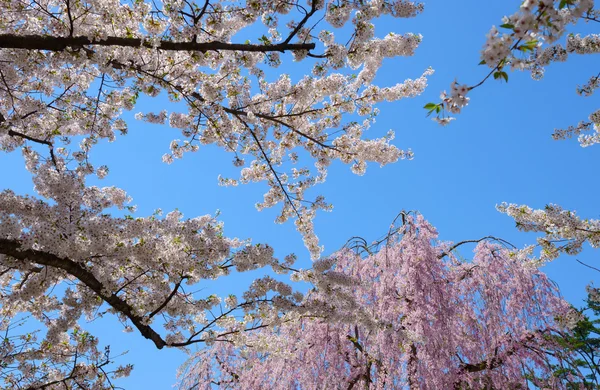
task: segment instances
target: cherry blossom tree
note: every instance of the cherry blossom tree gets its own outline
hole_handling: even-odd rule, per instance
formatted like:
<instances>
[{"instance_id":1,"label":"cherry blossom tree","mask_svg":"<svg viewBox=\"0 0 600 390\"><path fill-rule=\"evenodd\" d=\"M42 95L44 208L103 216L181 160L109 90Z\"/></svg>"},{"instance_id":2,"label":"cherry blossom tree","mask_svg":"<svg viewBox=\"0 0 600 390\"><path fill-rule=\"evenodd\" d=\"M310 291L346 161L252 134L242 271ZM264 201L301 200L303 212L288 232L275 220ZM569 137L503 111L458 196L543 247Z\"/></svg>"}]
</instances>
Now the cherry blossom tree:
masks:
<instances>
[{"instance_id":1,"label":"cherry blossom tree","mask_svg":"<svg viewBox=\"0 0 600 390\"><path fill-rule=\"evenodd\" d=\"M481 64L489 67L490 71L482 80L471 85L452 82L450 93L442 92L440 103L428 103L425 107L441 125L446 125L455 119L449 114L458 114L469 102L468 92L483 85L491 78L508 82L508 69L515 71L529 71L534 80L542 80L546 67L555 62L563 62L573 55L587 55L600 53L600 34L587 32L600 24L600 11L595 8L594 0L524 0L516 13L503 18L500 27L492 26L481 51ZM538 267L558 258L561 254L574 255L580 253L586 242L596 249L600 244L600 221L593 219L584 219L556 204L548 204L542 209L535 210L527 205L501 203L496 209L514 218L517 227L520 231L543 233L537 240L537 245L531 245L515 252L519 256L529 258L530 265ZM585 318L579 321L574 333L563 334L559 332L551 337L573 350L583 359L568 360L565 364L555 365L555 376L562 377L570 388L597 388L597 368L594 357L589 361L589 352L595 353L595 342L589 335L595 332L595 322ZM552 137L556 140L577 137L581 146L586 147L600 143L600 110L595 110L587 119L565 129L555 129ZM576 91L579 96L590 97L600 85L600 73L590 75L587 81L577 86ZM597 307L597 289L588 285L588 307ZM588 377L575 380L570 376L581 367L588 369ZM532 256L538 246L540 250L538 256Z\"/></svg>"},{"instance_id":2,"label":"cherry blossom tree","mask_svg":"<svg viewBox=\"0 0 600 390\"><path fill-rule=\"evenodd\" d=\"M440 242L435 228L418 215L407 217L404 224L388 237L382 249L363 257L348 248L315 263L312 270L294 273L295 278L313 283L314 287L300 304L281 320L277 327L266 328L224 339L216 338L213 345L194 356L182 372L181 389L323 388L342 389L366 388L379 389L395 388L428 389L529 388L527 384L542 388L563 388L579 374L574 370L568 378L555 376L554 369L567 363L571 355L568 349L556 341L555 335L567 333L580 317L557 294L557 287L524 257L516 256L502 241L494 243L492 238L456 243ZM454 253L455 249L468 242L476 242L473 261L462 261Z\"/></svg>"},{"instance_id":3,"label":"cherry blossom tree","mask_svg":"<svg viewBox=\"0 0 600 390\"><path fill-rule=\"evenodd\" d=\"M394 101L422 94L432 70L392 86L378 86L372 83L384 58L413 55L422 39L418 34L387 32L376 38L373 20L382 15L398 18L416 17L424 7L413 1L276 1L166 0L161 2L102 0L13 0L0 3L0 150L10 153L20 149L35 186L36 196L24 196L7 190L0 193L0 296L2 300L0 329L6 334L1 344L2 380L10 388L113 388L112 378L128 374L132 366L111 367L111 351L98 349L98 339L80 328L79 320L113 313L126 329L135 331L159 348L188 346L226 335L218 330L234 327L233 333L269 326L285 309L298 305L304 297L283 284L266 278L256 282L242 300L227 298L229 310L213 317L208 313L222 301L217 296L199 297L188 287L206 280L270 265L277 272L287 272L293 263L293 255L282 261L275 259L271 247L225 237L222 224L210 215L185 220L180 212L138 217L124 189L92 186L86 182L92 174L101 179L109 173L109 165L92 164L90 157L99 142L116 140L129 130L122 113L135 109L140 96L166 95L179 108L169 111L137 113L136 118L150 123L167 124L181 133L182 140L174 140L162 159L167 163L212 143L232 154L234 165L240 168L240 178L220 178L223 185L263 181L269 187L258 209L282 205L277 222L293 219L314 259L322 253L312 223L316 211L331 208L321 196L306 200L305 190L325 180L327 168L335 159L350 165L355 173L364 174L368 161L382 165L413 156L391 144L393 132L379 138L362 136L374 122L379 101ZM306 75L297 81L284 74L274 78L269 70L291 60L306 64ZM233 312L246 312L250 319L231 324Z\"/></svg>"},{"instance_id":4,"label":"cherry blossom tree","mask_svg":"<svg viewBox=\"0 0 600 390\"><path fill-rule=\"evenodd\" d=\"M395 85L379 86L373 82L385 58L412 56L422 40L419 34L376 31L373 20L380 16L412 19L424 9L421 3L403 0L339 1L177 0L151 1L83 0L11 0L0 3L0 150L10 153L20 150L35 187L36 196L26 196L7 190L0 193L0 328L5 335L0 344L0 378L8 388L114 388L113 379L130 374L132 365L114 366L110 349L99 348L99 339L82 328L81 320L114 314L126 331L135 331L159 349L209 344L185 377L192 384L231 386L282 383L294 384L345 380L347 387L406 384L412 387L506 386L523 382L524 373L542 374L537 383L553 385L546 359L548 351L560 362L565 352L548 337L572 322L572 314L549 281L520 252L513 258L505 248L485 242L478 245L473 263L462 263L452 253L453 245L434 242L435 230L419 217L404 224L399 240L363 260L349 250L316 262L310 271L294 270L294 255L278 261L270 246L226 237L222 223L211 215L187 219L178 211L138 217L124 188L89 186L92 174L101 180L109 174L108 164L93 164L91 156L99 142L116 141L129 131L123 113L135 109L140 99L166 95L177 109L136 113L137 120L170 126L181 133L162 158L165 164L213 144L232 154L233 164L241 170L238 178L219 178L222 186L264 181L268 189L257 209L280 206L277 223L293 220L314 260L323 252L312 227L315 212L332 208L322 196L305 198L306 190L326 180L328 166L336 160L349 165L355 174L364 174L368 162L384 165L412 156L410 149L402 150L390 143L395 133L365 137L377 114L376 104L416 96L424 92L431 69ZM305 296L290 285L270 277L258 278L241 297L198 296L190 287L207 280L264 267L312 283L315 289ZM550 27L572 24L574 18L596 19L592 1L532 2L531 13L537 22L549 15L548 26L538 27L551 43L565 34ZM454 112L467 102L467 87L456 84L451 94L429 110ZM542 50L516 35L518 18L505 23L511 35L510 52ZM297 80L270 72L286 60L306 65L305 76ZM496 78L507 78L502 68L517 61L506 58L486 61ZM582 51L597 51L595 38L581 38ZM320 359L322 366L306 367L305 359Z\"/></svg>"}]
</instances>

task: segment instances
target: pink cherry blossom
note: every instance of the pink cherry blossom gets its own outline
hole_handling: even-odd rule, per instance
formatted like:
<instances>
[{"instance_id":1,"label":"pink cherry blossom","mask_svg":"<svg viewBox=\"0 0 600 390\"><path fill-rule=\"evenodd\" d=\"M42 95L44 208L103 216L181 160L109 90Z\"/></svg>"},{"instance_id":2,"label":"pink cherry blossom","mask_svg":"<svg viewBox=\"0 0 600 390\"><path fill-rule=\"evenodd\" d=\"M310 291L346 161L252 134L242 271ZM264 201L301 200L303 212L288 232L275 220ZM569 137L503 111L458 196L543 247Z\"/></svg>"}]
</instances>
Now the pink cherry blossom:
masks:
<instances>
[{"instance_id":1,"label":"pink cherry blossom","mask_svg":"<svg viewBox=\"0 0 600 390\"><path fill-rule=\"evenodd\" d=\"M231 338L217 338L211 348L201 351L190 360L181 373L181 387L188 388L256 389L323 388L341 389L362 388L377 389L400 388L425 389L480 388L525 388L529 385L524 375L535 371L541 379L529 384L542 388L565 388L553 374L546 357L552 355L557 361L569 355L546 337L556 331L564 331L572 311L567 303L558 296L556 287L543 273L499 244L483 240L475 247L473 261L461 261L452 253L459 245L437 241L437 231L419 215L410 218L379 252L362 257L348 248L315 263L313 270L301 272L298 278L311 282L314 287L300 304L281 317L278 326L260 329Z\"/></svg>"}]
</instances>

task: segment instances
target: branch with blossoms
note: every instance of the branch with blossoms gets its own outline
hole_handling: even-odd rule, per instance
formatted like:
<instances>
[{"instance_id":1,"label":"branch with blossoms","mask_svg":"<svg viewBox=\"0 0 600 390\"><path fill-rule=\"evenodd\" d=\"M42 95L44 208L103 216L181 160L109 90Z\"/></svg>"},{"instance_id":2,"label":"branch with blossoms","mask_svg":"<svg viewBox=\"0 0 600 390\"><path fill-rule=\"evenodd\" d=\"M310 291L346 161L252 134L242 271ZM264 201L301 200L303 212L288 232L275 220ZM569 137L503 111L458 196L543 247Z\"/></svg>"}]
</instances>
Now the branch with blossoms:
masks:
<instances>
[{"instance_id":1,"label":"branch with blossoms","mask_svg":"<svg viewBox=\"0 0 600 390\"><path fill-rule=\"evenodd\" d=\"M539 258L535 258L535 262L541 265L557 258L560 254L574 255L580 253L583 248L584 243L588 242L594 248L600 247L600 221L593 219L583 219L574 212L553 204L546 205L544 209L535 210L525 205L503 203L496 206L499 211L513 218L518 229L522 231L544 233L536 240L541 250ZM530 246L521 250L528 255L532 255L534 247Z\"/></svg>"},{"instance_id":2,"label":"branch with blossoms","mask_svg":"<svg viewBox=\"0 0 600 390\"><path fill-rule=\"evenodd\" d=\"M166 344L159 334L149 326L145 324L142 317L135 314L134 308L120 297L113 293L107 293L106 288L94 275L83 267L72 260L67 258L62 258L49 253L31 249L27 249L23 250L20 243L16 240L0 239L0 253L12 259L19 260L23 262L30 261L36 264L55 268L59 269L76 278L99 297L111 306L114 310L130 320L139 331L142 336L153 341L157 348L163 348ZM168 299L166 299L164 306L168 303Z\"/></svg>"},{"instance_id":3,"label":"branch with blossoms","mask_svg":"<svg viewBox=\"0 0 600 390\"><path fill-rule=\"evenodd\" d=\"M193 301L190 294L181 293L180 289L184 280L196 278L192 275L180 277L169 294L161 298L157 297L152 300L162 299L155 309L148 309L148 313L140 314L139 306L133 304L130 292L137 285L143 284L142 275L147 279L151 275L139 274L132 279L124 278L126 282L115 280L108 282L102 282L92 271L91 262L87 266L65 257L60 257L48 252L32 249L23 249L20 240L0 239L0 253L5 257L6 261L14 263L12 267L6 267L2 272L2 277L18 277L15 273L20 271L21 277L20 290L25 290L37 281L28 280L31 273L26 268L34 264L43 268L32 268L33 272L39 276L38 281L45 285L50 282L45 279L45 275L40 275L44 269L57 269L74 278L99 299L108 304L111 310L121 317L131 322L142 336L152 341L157 348L161 349L166 346L181 347L200 342L205 342L207 338L202 338L204 332L227 317L231 312L250 307L256 307L257 303L268 304L271 300L250 299L235 306L225 313L216 317L200 330L191 334L187 340L182 342L168 341L149 325L157 314L168 315L178 312L173 310L175 305L181 305L182 300L188 304L193 313L201 306L208 308L219 301L209 297L214 303ZM264 260L259 258L265 254L254 254L251 259L251 263L246 265L241 259L246 256L243 251L229 261L240 270L256 269ZM110 286L122 284L117 288L111 288L117 291L112 293ZM107 260L105 256L91 256L97 258ZM174 302L174 297L178 297L179 302ZM286 268L277 266L277 270L281 270ZM276 267L276 260L272 266ZM266 294L268 289L261 293ZM7 293L7 299L11 295Z\"/></svg>"},{"instance_id":4,"label":"branch with blossoms","mask_svg":"<svg viewBox=\"0 0 600 390\"><path fill-rule=\"evenodd\" d=\"M510 385L518 387L523 379L530 381L535 386L546 386L551 385L561 388L567 383L572 384L574 379L585 379L582 371L575 368L573 351L558 339L562 337L568 337L573 331L566 332L558 328L547 328L542 330L537 330L525 335L519 340L515 340L508 349L502 351L498 348L494 348L494 356L486 360L475 363L463 362L461 357L457 355L462 364L458 370L458 376L470 373L474 374L488 370L502 370L506 360L515 355L526 353L531 354L544 363L549 370L544 373L537 372L526 366L522 366L522 378L516 378ZM551 372L556 367L562 367L564 372L568 371L572 375L564 377L559 374L561 370ZM459 380L454 385L454 389L462 389L466 383Z\"/></svg>"},{"instance_id":5,"label":"branch with blossoms","mask_svg":"<svg viewBox=\"0 0 600 390\"><path fill-rule=\"evenodd\" d=\"M50 156L54 164L56 165L56 157L55 157L53 144L47 140L35 138L19 132L12 129L10 129L10 124L6 123L6 119L2 113L0 113L0 127L7 128L7 136L19 138L23 140L27 140L35 143L44 145L48 146L49 150ZM6 91L11 98L11 100L15 100L6 81L4 74L0 70L0 77L6 89ZM22 120L35 113L34 111L24 115L20 118ZM52 102L47 105L47 107L51 106Z\"/></svg>"},{"instance_id":6,"label":"branch with blossoms","mask_svg":"<svg viewBox=\"0 0 600 390\"><path fill-rule=\"evenodd\" d=\"M588 116L588 121L581 121L575 126L572 125L565 129L555 128L552 137L556 140L561 140L569 138L577 137L579 142L582 147L586 147L600 143L600 108ZM593 134L584 134L593 131Z\"/></svg>"},{"instance_id":7,"label":"branch with blossoms","mask_svg":"<svg viewBox=\"0 0 600 390\"><path fill-rule=\"evenodd\" d=\"M505 69L509 67L513 70L530 70L534 79L543 78L543 68L553 61L565 61L569 53L590 54L599 52L598 35L593 34L583 38L578 35L569 34L565 48L559 45L544 47L544 43L551 45L566 34L566 28L579 20L596 21L597 11L593 9L594 4L593 0L527 0L522 3L519 11L509 17L505 17L500 27L508 32L501 34L494 26L487 36L487 40L481 53L481 65L486 65L492 69L481 81L473 85L460 85L456 80L452 83L450 93L442 92L440 103L429 103L424 106L429 115L435 114L434 120L443 125L448 125L454 118L450 114L459 114L469 102L467 95L470 91L481 86L491 77L508 82L508 74ZM558 139L587 130L587 126L580 125L576 128L570 128L566 131L556 130L554 138ZM578 92L593 89L596 81L592 78L589 87L578 88ZM586 141L580 139L581 145L596 143L588 136Z\"/></svg>"}]
</instances>

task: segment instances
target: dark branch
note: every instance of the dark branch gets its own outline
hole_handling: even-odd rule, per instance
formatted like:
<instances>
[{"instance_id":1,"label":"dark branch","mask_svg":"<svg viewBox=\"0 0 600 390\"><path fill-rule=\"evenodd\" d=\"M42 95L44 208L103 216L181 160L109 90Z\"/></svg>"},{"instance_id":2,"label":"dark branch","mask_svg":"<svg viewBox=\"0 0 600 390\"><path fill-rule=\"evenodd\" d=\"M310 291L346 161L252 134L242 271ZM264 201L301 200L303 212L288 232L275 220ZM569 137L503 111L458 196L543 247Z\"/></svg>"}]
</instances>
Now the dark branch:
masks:
<instances>
[{"instance_id":1,"label":"dark branch","mask_svg":"<svg viewBox=\"0 0 600 390\"><path fill-rule=\"evenodd\" d=\"M438 255L438 259L441 259L449 254L455 249L458 247L467 243L478 243L485 240L491 240L496 241L504 245L508 245L512 247L512 248L516 248L514 245L507 241L503 239L492 236L487 236L479 239L473 240L468 240L462 241L457 243L451 247L446 251Z\"/></svg>"},{"instance_id":2,"label":"dark branch","mask_svg":"<svg viewBox=\"0 0 600 390\"><path fill-rule=\"evenodd\" d=\"M583 262L578 259L576 259L577 262L587 267L596 271L600 272L600 269L597 268L589 265Z\"/></svg>"},{"instance_id":3,"label":"dark branch","mask_svg":"<svg viewBox=\"0 0 600 390\"><path fill-rule=\"evenodd\" d=\"M294 29L289 35L284 42L286 44L290 42L293 38L302 28L305 24L315 13L318 9L317 6L320 2L316 1L312 1L312 4L311 9L297 25Z\"/></svg>"},{"instance_id":4,"label":"dark branch","mask_svg":"<svg viewBox=\"0 0 600 390\"><path fill-rule=\"evenodd\" d=\"M57 167L57 162L55 156L52 142L45 140L38 139L27 135L13 130L9 130L8 135L12 137L18 137L37 143L43 144L48 146L51 158L52 161L55 167ZM4 116L0 117L0 123L4 122Z\"/></svg>"},{"instance_id":5,"label":"dark branch","mask_svg":"<svg viewBox=\"0 0 600 390\"><path fill-rule=\"evenodd\" d=\"M521 348L527 347L527 343L536 337L535 333L527 335L521 340L512 345L501 357L498 353L498 347L496 347L494 354L495 356L488 360L484 360L477 363L462 363L458 371L459 377L467 373L475 373L487 370L492 370L497 368L504 364L506 359L507 358L513 355ZM462 389L461 381L457 381L454 386L455 389ZM544 332L538 329L537 333L542 333Z\"/></svg>"},{"instance_id":6,"label":"dark branch","mask_svg":"<svg viewBox=\"0 0 600 390\"><path fill-rule=\"evenodd\" d=\"M301 221L301 216L289 194L286 190L278 175L273 166L260 141L254 132L246 122L241 119L238 115L235 115L238 120L243 123L249 132L256 143L264 159L283 193L291 207L296 214Z\"/></svg>"},{"instance_id":7,"label":"dark branch","mask_svg":"<svg viewBox=\"0 0 600 390\"><path fill-rule=\"evenodd\" d=\"M69 47L74 48L78 48L90 45L101 46L142 47L174 51L198 51L202 52L223 50L228 51L271 52L280 52L300 50L312 50L316 47L314 43L299 43L295 44L291 43L284 43L265 45L228 43L215 41L209 42L175 42L163 40L153 43L149 40L144 40L140 38L110 37L103 39L93 39L85 36L63 37L35 35L0 34L0 48L36 50L63 51Z\"/></svg>"},{"instance_id":8,"label":"dark branch","mask_svg":"<svg viewBox=\"0 0 600 390\"><path fill-rule=\"evenodd\" d=\"M163 310L176 294L184 280L188 279L186 278L188 277L182 277L180 281L176 283L171 293L170 294L160 306L151 313L150 313L148 317L151 318L153 317L161 311Z\"/></svg>"},{"instance_id":9,"label":"dark branch","mask_svg":"<svg viewBox=\"0 0 600 390\"><path fill-rule=\"evenodd\" d=\"M31 249L23 250L17 241L6 239L0 239L0 253L14 258L20 260L28 260L38 264L53 267L62 270L75 277L117 311L127 317L140 332L144 337L153 341L157 348L161 349L166 346L166 343L158 333L149 326L143 323L143 318L135 314L134 308L128 303L113 293L108 294L104 292L105 286L89 271L81 265L70 259L66 258L61 258L53 254L41 251Z\"/></svg>"},{"instance_id":10,"label":"dark branch","mask_svg":"<svg viewBox=\"0 0 600 390\"><path fill-rule=\"evenodd\" d=\"M12 137L19 137L33 142L43 144L52 147L53 145L50 141L38 139L19 132L12 130L8 130L8 135Z\"/></svg>"}]
</instances>

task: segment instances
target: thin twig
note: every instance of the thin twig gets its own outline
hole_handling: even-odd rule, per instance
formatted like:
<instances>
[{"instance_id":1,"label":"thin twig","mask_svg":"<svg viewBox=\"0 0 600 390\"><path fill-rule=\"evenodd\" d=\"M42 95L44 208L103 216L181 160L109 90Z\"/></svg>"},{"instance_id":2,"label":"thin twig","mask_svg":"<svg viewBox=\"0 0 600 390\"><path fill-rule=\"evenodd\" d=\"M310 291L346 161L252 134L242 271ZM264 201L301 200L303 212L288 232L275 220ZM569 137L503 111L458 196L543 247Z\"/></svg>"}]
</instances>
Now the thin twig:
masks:
<instances>
[{"instance_id":1,"label":"thin twig","mask_svg":"<svg viewBox=\"0 0 600 390\"><path fill-rule=\"evenodd\" d=\"M597 268L589 265L583 262L578 259L576 259L577 262L587 267L596 271L600 272L600 269Z\"/></svg>"}]
</instances>

